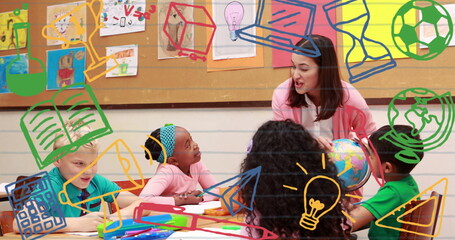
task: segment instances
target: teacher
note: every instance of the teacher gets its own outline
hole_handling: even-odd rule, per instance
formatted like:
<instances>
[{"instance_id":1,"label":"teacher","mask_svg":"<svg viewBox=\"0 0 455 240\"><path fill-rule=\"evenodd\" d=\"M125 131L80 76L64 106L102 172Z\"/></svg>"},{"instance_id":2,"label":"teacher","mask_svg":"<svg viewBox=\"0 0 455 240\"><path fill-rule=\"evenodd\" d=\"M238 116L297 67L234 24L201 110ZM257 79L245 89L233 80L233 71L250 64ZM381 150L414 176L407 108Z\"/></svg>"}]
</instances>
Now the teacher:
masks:
<instances>
[{"instance_id":1,"label":"teacher","mask_svg":"<svg viewBox=\"0 0 455 240\"><path fill-rule=\"evenodd\" d=\"M319 49L320 53L319 57L309 57L296 53L292 53L292 59L291 77L279 85L274 91L272 101L273 114L274 120L281 120L290 119L299 124L302 124L313 136L318 142L323 149L330 150L332 146L332 140L344 138L349 139L355 137L354 130L363 129L363 134L370 135L376 128L374 121L365 100L353 86L346 82L341 80L339 70L336 53L333 43L329 38L318 35L311 35L314 46L308 39L301 39L295 46L315 50L314 45ZM356 111L346 111L347 106L353 107Z\"/></svg>"}]
</instances>

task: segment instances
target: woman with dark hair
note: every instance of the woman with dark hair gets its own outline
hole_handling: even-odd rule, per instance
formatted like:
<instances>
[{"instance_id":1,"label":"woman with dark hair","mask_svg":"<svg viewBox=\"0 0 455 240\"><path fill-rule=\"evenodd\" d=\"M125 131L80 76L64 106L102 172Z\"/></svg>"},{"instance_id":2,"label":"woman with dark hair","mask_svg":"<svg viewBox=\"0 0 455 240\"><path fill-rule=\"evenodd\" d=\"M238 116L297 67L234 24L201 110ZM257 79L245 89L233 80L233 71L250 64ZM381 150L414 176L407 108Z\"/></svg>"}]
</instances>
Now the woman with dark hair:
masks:
<instances>
[{"instance_id":1,"label":"woman with dark hair","mask_svg":"<svg viewBox=\"0 0 455 240\"><path fill-rule=\"evenodd\" d=\"M248 153L241 166L241 174L257 167L261 166L261 174L256 187L254 181L247 181L240 193L240 199L246 207L253 202L254 210L246 210L245 223L267 229L278 235L280 239L347 239L350 231L346 218L342 213L341 197L345 194L340 187L340 183L335 166L329 161L322 161L325 154L316 141L301 125L289 120L285 121L268 121L259 128L253 138L250 152ZM242 228L242 234L251 238L258 238L264 234L254 228ZM320 207L324 205L325 209L311 210L317 200Z\"/></svg>"},{"instance_id":2,"label":"woman with dark hair","mask_svg":"<svg viewBox=\"0 0 455 240\"><path fill-rule=\"evenodd\" d=\"M301 39L296 45L298 47L313 50L315 45L319 50L321 56L312 58L296 53L292 53L292 60L291 77L279 85L275 90L273 94L272 104L274 120L281 120L290 119L299 124L301 124L313 135L321 146L327 150L331 149L332 140L344 138L348 139L353 138L353 130L358 129L364 129L364 134L369 135L376 129L376 127L368 107L364 99L358 91L350 84L341 80L336 53L333 43L329 38L318 35L311 35L311 41L306 38ZM355 109L358 111L346 111L347 106L352 107L348 109ZM363 114L366 116L361 120Z\"/></svg>"}]
</instances>

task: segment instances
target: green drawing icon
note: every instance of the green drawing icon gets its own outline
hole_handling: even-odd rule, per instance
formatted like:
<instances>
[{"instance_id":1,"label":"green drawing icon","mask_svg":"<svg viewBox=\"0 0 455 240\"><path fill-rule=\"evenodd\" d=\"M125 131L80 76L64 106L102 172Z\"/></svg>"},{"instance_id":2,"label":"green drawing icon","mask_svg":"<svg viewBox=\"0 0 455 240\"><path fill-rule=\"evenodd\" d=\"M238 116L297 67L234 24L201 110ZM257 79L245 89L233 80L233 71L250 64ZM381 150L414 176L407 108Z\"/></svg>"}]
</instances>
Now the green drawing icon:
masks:
<instances>
[{"instance_id":1,"label":"green drawing icon","mask_svg":"<svg viewBox=\"0 0 455 240\"><path fill-rule=\"evenodd\" d=\"M46 68L42 61L36 58L31 57L30 25L27 21L26 23L14 23L13 26L15 35L16 45L16 58L9 63L6 69L6 82L9 90L14 93L21 96L32 96L40 93L45 90L47 82ZM16 61L20 61L19 42L19 30L26 29L27 43L27 56L29 60L33 61L37 61L41 67L41 72L36 73L22 74L10 74L10 69ZM15 9L14 12L15 15L19 15L21 10ZM28 4L23 4L23 9L28 9Z\"/></svg>"},{"instance_id":2,"label":"green drawing icon","mask_svg":"<svg viewBox=\"0 0 455 240\"><path fill-rule=\"evenodd\" d=\"M429 60L434 58L445 50L453 36L453 25L451 17L448 11L440 4L431 0L412 0L403 5L397 12L392 21L392 36L394 43L399 50L408 56L417 60ZM419 50L423 53L413 53L411 49L416 49L418 43L419 44L428 48L428 50ZM424 37L419 34L420 29L429 34L429 36ZM414 13L421 17L419 21L415 23Z\"/></svg>"},{"instance_id":3,"label":"green drawing icon","mask_svg":"<svg viewBox=\"0 0 455 240\"><path fill-rule=\"evenodd\" d=\"M432 150L440 146L445 143L451 134L455 118L455 107L450 92L439 95L431 90L424 88L410 88L400 92L390 101L388 109L388 120L393 130L384 135L381 139L386 139L403 150L396 155L397 159L410 164L417 164L421 159L417 156L416 152L423 152ZM422 141L417 141L404 135L399 135L394 129L395 124L408 124L414 128L413 135L420 134ZM400 103L411 102L410 108L396 107ZM430 101L433 105L435 101L439 105L439 109L428 108Z\"/></svg>"},{"instance_id":4,"label":"green drawing icon","mask_svg":"<svg viewBox=\"0 0 455 240\"><path fill-rule=\"evenodd\" d=\"M42 169L69 153L77 151L83 145L101 137L112 133L113 131L90 86L82 83L76 83L62 88L54 94L50 100L40 102L32 106L22 117L20 123L21 129L39 168ZM97 126L90 132L85 133L82 137L75 141L72 140L69 132L64 126L66 120L72 120L74 119L80 119L74 123L75 127L82 120L86 125ZM66 139L67 144L53 151L53 144L59 138ZM73 91L69 94L68 89L84 87L84 91Z\"/></svg>"}]
</instances>

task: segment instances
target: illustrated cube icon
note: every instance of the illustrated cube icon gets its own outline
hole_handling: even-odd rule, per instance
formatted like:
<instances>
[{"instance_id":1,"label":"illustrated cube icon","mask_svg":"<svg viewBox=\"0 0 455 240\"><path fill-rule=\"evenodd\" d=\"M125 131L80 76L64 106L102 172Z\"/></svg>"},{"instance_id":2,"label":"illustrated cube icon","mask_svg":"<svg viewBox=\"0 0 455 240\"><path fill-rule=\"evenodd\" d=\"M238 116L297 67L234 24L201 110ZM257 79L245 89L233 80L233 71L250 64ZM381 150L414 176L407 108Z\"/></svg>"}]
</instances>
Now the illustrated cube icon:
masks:
<instances>
[{"instance_id":1,"label":"illustrated cube icon","mask_svg":"<svg viewBox=\"0 0 455 240\"><path fill-rule=\"evenodd\" d=\"M190 56L191 59L195 60L198 58L202 58L205 62L205 57L196 55L198 54L203 55L207 55L209 51L216 29L216 25L205 7L185 4L181 3L171 2L168 11L164 25L163 31L169 39L169 43L173 45L174 48L180 50L179 55L182 56ZM194 32L202 32L207 29L210 31L209 35L209 39L206 44L195 44L195 47L192 49L182 44L184 37L188 34L192 34L190 30L194 27ZM182 13L180 9L192 9L196 19L190 19ZM204 34L200 35L205 38ZM207 19L209 20L207 24Z\"/></svg>"}]
</instances>

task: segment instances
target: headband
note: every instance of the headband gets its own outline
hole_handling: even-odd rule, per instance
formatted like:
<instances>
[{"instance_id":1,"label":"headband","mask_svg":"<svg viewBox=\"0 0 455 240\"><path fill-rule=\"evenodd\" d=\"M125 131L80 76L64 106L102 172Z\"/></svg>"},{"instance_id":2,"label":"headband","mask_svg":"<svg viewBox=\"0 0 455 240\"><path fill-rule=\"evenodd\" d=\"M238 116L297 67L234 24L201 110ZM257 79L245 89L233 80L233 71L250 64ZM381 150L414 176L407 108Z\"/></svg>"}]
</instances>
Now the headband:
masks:
<instances>
[{"instance_id":1,"label":"headband","mask_svg":"<svg viewBox=\"0 0 455 240\"><path fill-rule=\"evenodd\" d=\"M164 147L161 151L157 161L161 163L162 163L167 159L165 159L163 151L167 152L166 153L166 156L169 157L173 155L175 143L175 125L167 124L165 126L160 128L160 140Z\"/></svg>"}]
</instances>

